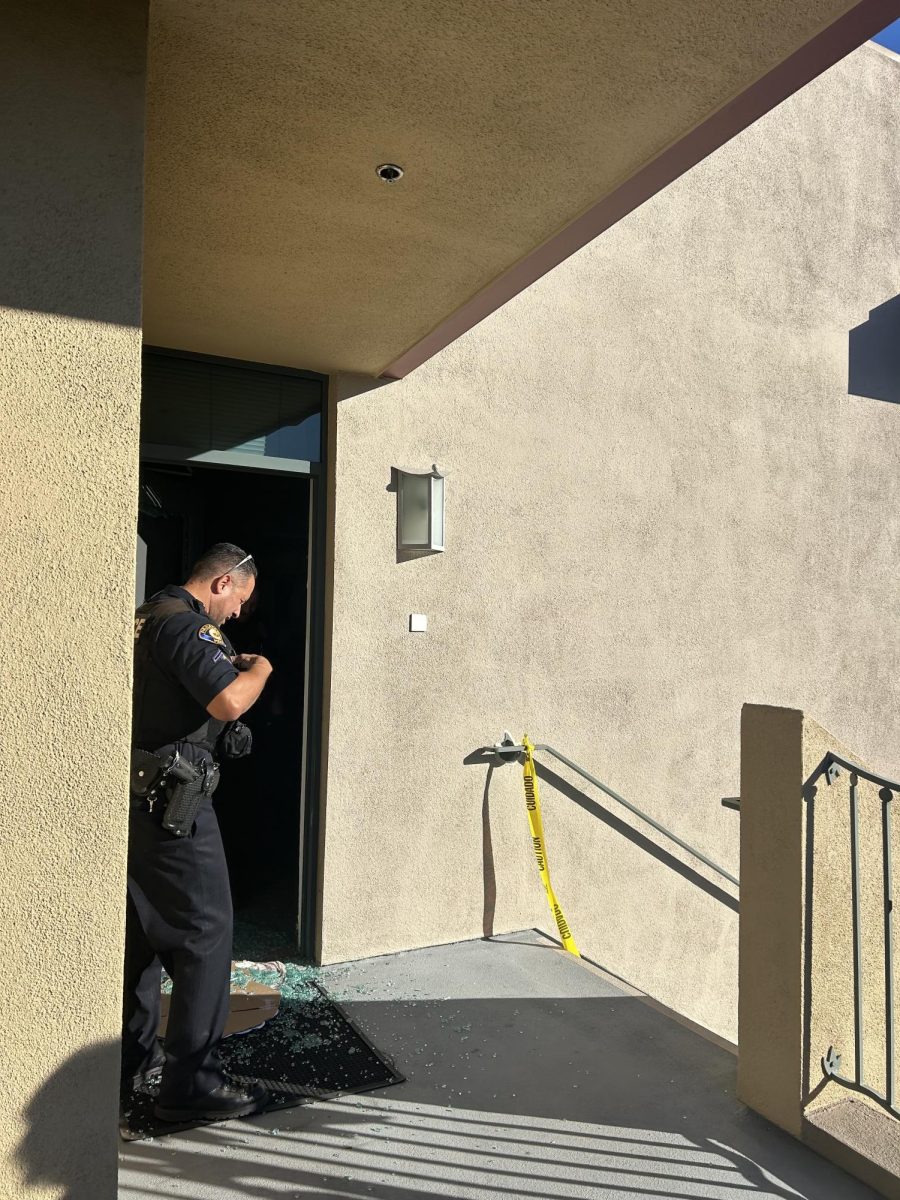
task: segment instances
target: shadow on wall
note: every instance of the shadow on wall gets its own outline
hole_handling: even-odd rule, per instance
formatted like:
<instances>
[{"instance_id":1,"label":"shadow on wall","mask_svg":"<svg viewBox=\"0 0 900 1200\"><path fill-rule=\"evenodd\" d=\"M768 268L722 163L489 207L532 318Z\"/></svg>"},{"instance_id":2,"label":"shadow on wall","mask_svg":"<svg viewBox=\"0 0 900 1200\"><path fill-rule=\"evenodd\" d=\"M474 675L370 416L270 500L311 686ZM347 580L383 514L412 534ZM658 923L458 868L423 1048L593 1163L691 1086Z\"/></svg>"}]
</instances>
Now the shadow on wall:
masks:
<instances>
[{"instance_id":1,"label":"shadow on wall","mask_svg":"<svg viewBox=\"0 0 900 1200\"><path fill-rule=\"evenodd\" d=\"M620 817L542 764L537 762L536 767L539 779L659 862L734 912L739 913L739 900L664 848L656 844L650 837L631 826ZM483 880L483 936L490 937L494 934L493 923L497 897L495 868L490 818L490 789L494 770L498 763L497 755L480 748L464 759L464 764L487 766L481 813L482 828Z\"/></svg>"},{"instance_id":2,"label":"shadow on wall","mask_svg":"<svg viewBox=\"0 0 900 1200\"><path fill-rule=\"evenodd\" d=\"M118 1146L118 1092L109 1082L119 1078L120 1047L117 1041L87 1046L59 1066L45 1081L26 1106L23 1115L24 1134L16 1152L29 1188L52 1194L62 1200L93 1200L115 1194Z\"/></svg>"},{"instance_id":3,"label":"shadow on wall","mask_svg":"<svg viewBox=\"0 0 900 1200\"><path fill-rule=\"evenodd\" d=\"M4 57L9 82L0 105L0 140L4 148L4 179L12 182L4 213L6 230L0 286L0 306L135 327L140 325L140 246L141 242L144 76L147 18L147 0L52 0L48 5L8 5L4 10Z\"/></svg>"},{"instance_id":4,"label":"shadow on wall","mask_svg":"<svg viewBox=\"0 0 900 1200\"><path fill-rule=\"evenodd\" d=\"M870 311L868 320L849 332L849 369L848 392L852 395L900 404L900 294Z\"/></svg>"}]
</instances>

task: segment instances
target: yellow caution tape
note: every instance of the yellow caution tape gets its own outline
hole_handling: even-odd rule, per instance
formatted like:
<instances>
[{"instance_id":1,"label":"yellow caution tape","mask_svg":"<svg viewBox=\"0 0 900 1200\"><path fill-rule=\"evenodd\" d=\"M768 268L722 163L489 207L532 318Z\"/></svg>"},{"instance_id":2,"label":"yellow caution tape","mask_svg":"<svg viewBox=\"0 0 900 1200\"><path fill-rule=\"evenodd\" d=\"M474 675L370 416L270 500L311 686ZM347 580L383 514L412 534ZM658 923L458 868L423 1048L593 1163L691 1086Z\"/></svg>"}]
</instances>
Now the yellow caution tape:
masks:
<instances>
[{"instance_id":1,"label":"yellow caution tape","mask_svg":"<svg viewBox=\"0 0 900 1200\"><path fill-rule=\"evenodd\" d=\"M575 956L581 956L560 905L555 895L550 878L540 804L538 782L533 756L534 746L525 734L523 738L523 746L525 751L524 774L524 785L526 806L535 856L550 908L554 916L564 948Z\"/></svg>"}]
</instances>

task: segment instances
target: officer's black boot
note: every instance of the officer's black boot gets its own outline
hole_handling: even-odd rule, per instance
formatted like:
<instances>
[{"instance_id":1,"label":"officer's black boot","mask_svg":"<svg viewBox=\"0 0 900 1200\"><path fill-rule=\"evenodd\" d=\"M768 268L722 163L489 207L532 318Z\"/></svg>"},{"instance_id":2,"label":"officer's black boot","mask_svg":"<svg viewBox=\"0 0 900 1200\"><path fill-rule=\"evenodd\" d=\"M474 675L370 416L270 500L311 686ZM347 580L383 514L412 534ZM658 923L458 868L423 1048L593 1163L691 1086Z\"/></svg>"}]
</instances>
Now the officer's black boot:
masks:
<instances>
[{"instance_id":1,"label":"officer's black boot","mask_svg":"<svg viewBox=\"0 0 900 1200\"><path fill-rule=\"evenodd\" d=\"M174 1122L197 1120L221 1120L249 1115L261 1111L269 1101L269 1093L259 1083L243 1084L228 1082L206 1094L176 1107L158 1103L154 1107L154 1113L160 1120Z\"/></svg>"}]
</instances>

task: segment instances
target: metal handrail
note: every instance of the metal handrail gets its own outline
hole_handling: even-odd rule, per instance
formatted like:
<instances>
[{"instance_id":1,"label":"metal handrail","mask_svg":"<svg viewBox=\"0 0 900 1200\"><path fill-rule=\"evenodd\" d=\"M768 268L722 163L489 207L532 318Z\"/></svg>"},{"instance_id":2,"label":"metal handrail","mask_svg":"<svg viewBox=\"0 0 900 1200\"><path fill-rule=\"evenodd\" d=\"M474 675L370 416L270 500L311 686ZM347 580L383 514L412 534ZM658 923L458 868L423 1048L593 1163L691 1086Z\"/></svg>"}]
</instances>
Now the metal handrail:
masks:
<instances>
[{"instance_id":1,"label":"metal handrail","mask_svg":"<svg viewBox=\"0 0 900 1200\"><path fill-rule=\"evenodd\" d=\"M739 888L740 884L739 879L691 845L680 838L669 829L641 810L606 785L585 769L548 744L535 744L534 749L551 755L608 796L622 805L629 811L679 847L703 863L713 871ZM502 756L516 757L525 751L525 747L514 743L511 738L486 748Z\"/></svg>"},{"instance_id":2,"label":"metal handrail","mask_svg":"<svg viewBox=\"0 0 900 1200\"><path fill-rule=\"evenodd\" d=\"M841 767L849 772L851 891L853 942L854 1030L855 1068L853 1079L840 1073L841 1055L833 1044L821 1060L824 1075L871 1098L895 1117L900 1118L900 1110L895 1103L895 1065L892 872L891 849L891 805L895 793L900 793L900 783L876 775L833 753L828 753L824 763L825 774L830 786L841 776ZM885 1093L864 1083L864 1020L863 1003L861 889L860 885L858 787L860 777L880 787L879 796L882 802L882 827L885 1015Z\"/></svg>"}]
</instances>

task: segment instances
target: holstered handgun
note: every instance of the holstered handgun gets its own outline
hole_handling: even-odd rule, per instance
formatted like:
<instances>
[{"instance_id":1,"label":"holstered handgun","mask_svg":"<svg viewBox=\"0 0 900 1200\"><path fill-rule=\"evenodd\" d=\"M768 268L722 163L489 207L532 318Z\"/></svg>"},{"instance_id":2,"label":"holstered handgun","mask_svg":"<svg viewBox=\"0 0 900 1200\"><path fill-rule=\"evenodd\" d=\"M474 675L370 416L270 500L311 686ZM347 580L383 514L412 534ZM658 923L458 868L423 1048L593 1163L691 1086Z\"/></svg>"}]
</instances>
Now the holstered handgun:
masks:
<instances>
[{"instance_id":1,"label":"holstered handgun","mask_svg":"<svg viewBox=\"0 0 900 1200\"><path fill-rule=\"evenodd\" d=\"M187 761L176 753L166 773L165 788L168 800L162 819L162 826L177 837L190 836L198 812L206 797L212 795L219 781L218 768L213 762L204 762L199 767Z\"/></svg>"}]
</instances>

